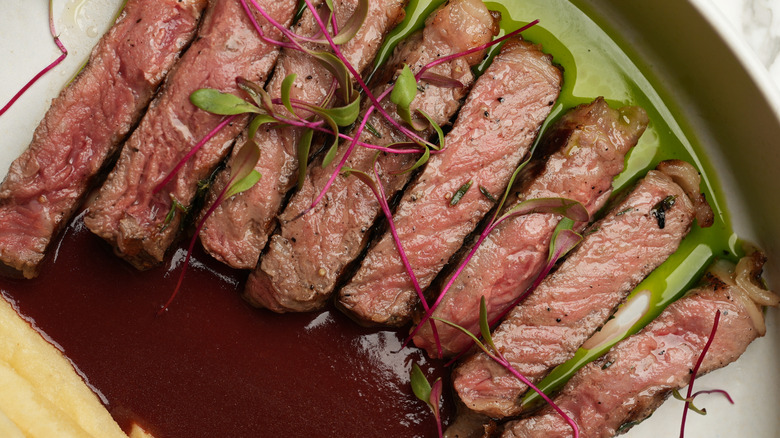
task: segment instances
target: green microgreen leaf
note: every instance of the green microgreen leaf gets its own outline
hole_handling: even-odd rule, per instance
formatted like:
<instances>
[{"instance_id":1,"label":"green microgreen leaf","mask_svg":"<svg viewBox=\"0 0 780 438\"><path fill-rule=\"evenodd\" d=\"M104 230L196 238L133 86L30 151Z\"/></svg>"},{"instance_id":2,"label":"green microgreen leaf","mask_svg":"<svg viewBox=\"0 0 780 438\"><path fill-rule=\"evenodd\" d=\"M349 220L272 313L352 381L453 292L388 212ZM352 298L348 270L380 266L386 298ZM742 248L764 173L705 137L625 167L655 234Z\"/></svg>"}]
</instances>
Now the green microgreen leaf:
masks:
<instances>
[{"instance_id":1,"label":"green microgreen leaf","mask_svg":"<svg viewBox=\"0 0 780 438\"><path fill-rule=\"evenodd\" d=\"M429 318L438 321L448 325L458 330L467 336L472 339L476 346L479 348L486 354L492 358L495 358L490 349L475 335L467 329L451 321L434 316L432 316ZM480 325L481 327L481 320Z\"/></svg>"},{"instance_id":2,"label":"green microgreen leaf","mask_svg":"<svg viewBox=\"0 0 780 438\"><path fill-rule=\"evenodd\" d=\"M199 89L190 94L190 101L197 107L214 114L225 115L234 115L248 113L260 113L261 109L239 97L229 93L224 93L214 89Z\"/></svg>"},{"instance_id":3,"label":"green microgreen leaf","mask_svg":"<svg viewBox=\"0 0 780 438\"><path fill-rule=\"evenodd\" d=\"M431 385L418 365L414 362L410 376L410 380L413 392L417 398L426 403L431 410L438 424L439 434L441 437L441 419L439 406L441 398L443 383L441 378L436 379L432 385Z\"/></svg>"},{"instance_id":4,"label":"green microgreen leaf","mask_svg":"<svg viewBox=\"0 0 780 438\"><path fill-rule=\"evenodd\" d=\"M490 324L488 320L487 310L485 297L482 295L480 302L480 317L479 321L480 325L480 332L482 337L487 345L498 355L498 352L493 341L492 336L490 330Z\"/></svg>"},{"instance_id":5,"label":"green microgreen leaf","mask_svg":"<svg viewBox=\"0 0 780 438\"><path fill-rule=\"evenodd\" d=\"M427 403L428 405L431 394L431 385L418 365L414 362L410 377L413 392L417 398Z\"/></svg>"},{"instance_id":6,"label":"green microgreen leaf","mask_svg":"<svg viewBox=\"0 0 780 438\"><path fill-rule=\"evenodd\" d=\"M332 74L337 81L342 94L342 100L345 102L352 102L354 92L350 73L344 62L335 55L329 52L315 51L308 50L307 53L312 56L327 70Z\"/></svg>"},{"instance_id":7,"label":"green microgreen leaf","mask_svg":"<svg viewBox=\"0 0 780 438\"><path fill-rule=\"evenodd\" d=\"M297 184L299 189L302 188L305 181L307 164L311 146L314 131L311 129L306 129L303 133L298 143L297 153L298 159L298 179Z\"/></svg>"},{"instance_id":8,"label":"green microgreen leaf","mask_svg":"<svg viewBox=\"0 0 780 438\"><path fill-rule=\"evenodd\" d=\"M225 193L225 199L237 194L247 190L257 183L262 176L255 169L260 156L260 150L257 144L250 138L238 151L233 161L233 165L230 170L230 179L231 183Z\"/></svg>"},{"instance_id":9,"label":"green microgreen leaf","mask_svg":"<svg viewBox=\"0 0 780 438\"><path fill-rule=\"evenodd\" d=\"M354 123L359 117L361 100L358 94L352 101L346 105L340 107L326 108L322 108L319 112L326 114L334 120L338 126L348 126Z\"/></svg>"},{"instance_id":10,"label":"green microgreen leaf","mask_svg":"<svg viewBox=\"0 0 780 438\"><path fill-rule=\"evenodd\" d=\"M498 220L499 222L512 216L529 214L534 213L546 213L557 214L571 219L577 222L587 222L589 219L589 214L583 205L577 201L565 198L536 198L534 199L526 200L515 205L506 211Z\"/></svg>"},{"instance_id":11,"label":"green microgreen leaf","mask_svg":"<svg viewBox=\"0 0 780 438\"><path fill-rule=\"evenodd\" d=\"M322 167L324 168L328 166L332 163L336 156L338 149L338 142L335 138L334 141L328 149L323 158L322 163Z\"/></svg>"},{"instance_id":12,"label":"green microgreen leaf","mask_svg":"<svg viewBox=\"0 0 780 438\"><path fill-rule=\"evenodd\" d=\"M278 121L271 116L266 114L258 114L254 116L248 127L248 139L254 139L256 134L259 129L261 125L271 123L278 123Z\"/></svg>"},{"instance_id":13,"label":"green microgreen leaf","mask_svg":"<svg viewBox=\"0 0 780 438\"><path fill-rule=\"evenodd\" d=\"M558 224L554 231L549 248L548 257L548 263L555 263L572 249L578 245L582 240L582 236L572 230L576 222L569 217L564 217Z\"/></svg>"},{"instance_id":14,"label":"green microgreen leaf","mask_svg":"<svg viewBox=\"0 0 780 438\"><path fill-rule=\"evenodd\" d=\"M695 407L693 403L693 399L689 399L682 396L682 395L676 387L672 392L674 398L680 401L687 402L688 404L688 408L697 413L701 415L706 415L706 410Z\"/></svg>"},{"instance_id":15,"label":"green microgreen leaf","mask_svg":"<svg viewBox=\"0 0 780 438\"><path fill-rule=\"evenodd\" d=\"M521 172L530 161L530 158L524 161L516 168L511 177L496 210L496 215L501 211L508 198L511 191L514 185L516 179Z\"/></svg>"},{"instance_id":16,"label":"green microgreen leaf","mask_svg":"<svg viewBox=\"0 0 780 438\"><path fill-rule=\"evenodd\" d=\"M445 136L442 129L428 114L423 111L418 109L417 113L423 116L434 130L436 132L438 141L438 146L429 143L432 148L436 150L442 150L445 146Z\"/></svg>"},{"instance_id":17,"label":"green microgreen leaf","mask_svg":"<svg viewBox=\"0 0 780 438\"><path fill-rule=\"evenodd\" d=\"M327 7L331 13L335 10L335 8L332 0L325 0Z\"/></svg>"},{"instance_id":18,"label":"green microgreen leaf","mask_svg":"<svg viewBox=\"0 0 780 438\"><path fill-rule=\"evenodd\" d=\"M265 109L267 113L271 114L274 112L274 108L271 97L260 85L242 78L237 79L237 85L252 98L258 107Z\"/></svg>"},{"instance_id":19,"label":"green microgreen leaf","mask_svg":"<svg viewBox=\"0 0 780 438\"><path fill-rule=\"evenodd\" d=\"M411 126L415 128L412 116L410 106L417 94L417 82L411 70L405 63L397 78L390 95L390 99L397 107L397 112L400 117Z\"/></svg>"},{"instance_id":20,"label":"green microgreen leaf","mask_svg":"<svg viewBox=\"0 0 780 438\"><path fill-rule=\"evenodd\" d=\"M369 11L369 0L360 0L355 10L348 20L339 30L338 34L332 38L333 43L340 45L344 44L354 38L364 23ZM332 11L332 5L330 5Z\"/></svg>"},{"instance_id":21,"label":"green microgreen leaf","mask_svg":"<svg viewBox=\"0 0 780 438\"><path fill-rule=\"evenodd\" d=\"M458 189L452 197L450 202L450 206L454 206L460 201L470 188L473 184L473 180L469 180Z\"/></svg>"},{"instance_id":22,"label":"green microgreen leaf","mask_svg":"<svg viewBox=\"0 0 780 438\"><path fill-rule=\"evenodd\" d=\"M408 168L397 171L390 172L390 174L395 175L399 175L411 172L423 165L429 160L430 156L430 148L426 145L422 145L423 153L413 165ZM396 145L409 145L419 147L416 143L393 143L389 147Z\"/></svg>"},{"instance_id":23,"label":"green microgreen leaf","mask_svg":"<svg viewBox=\"0 0 780 438\"><path fill-rule=\"evenodd\" d=\"M367 173L363 171L354 168L344 167L342 170L342 174L345 176L353 175L363 182L368 185L371 190L378 193L378 187L376 183L371 176Z\"/></svg>"},{"instance_id":24,"label":"green microgreen leaf","mask_svg":"<svg viewBox=\"0 0 780 438\"><path fill-rule=\"evenodd\" d=\"M321 166L325 168L330 165L335 158L338 148L338 126L334 119L330 117L330 115L326 113L317 111L318 110L311 110L318 114L324 122L325 121L329 126L333 137L331 144L328 149L323 158Z\"/></svg>"},{"instance_id":25,"label":"green microgreen leaf","mask_svg":"<svg viewBox=\"0 0 780 438\"><path fill-rule=\"evenodd\" d=\"M283 79L281 86L281 99L283 104L290 114L295 115L290 98L290 93L295 80L298 76L295 74L290 74Z\"/></svg>"},{"instance_id":26,"label":"green microgreen leaf","mask_svg":"<svg viewBox=\"0 0 780 438\"><path fill-rule=\"evenodd\" d=\"M230 186L230 190L226 191L226 199L232 196L250 189L261 179L262 175L256 170L252 169L250 173L243 178L237 180Z\"/></svg>"}]
</instances>

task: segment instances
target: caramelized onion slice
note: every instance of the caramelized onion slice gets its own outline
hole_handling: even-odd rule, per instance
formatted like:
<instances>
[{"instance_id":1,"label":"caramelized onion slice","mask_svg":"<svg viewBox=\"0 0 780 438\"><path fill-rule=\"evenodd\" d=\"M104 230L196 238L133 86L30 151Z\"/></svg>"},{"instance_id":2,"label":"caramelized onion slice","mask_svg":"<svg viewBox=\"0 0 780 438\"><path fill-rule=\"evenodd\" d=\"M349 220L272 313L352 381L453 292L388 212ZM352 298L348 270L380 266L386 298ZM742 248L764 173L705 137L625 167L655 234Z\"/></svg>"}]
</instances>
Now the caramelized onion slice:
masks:
<instances>
[{"instance_id":1,"label":"caramelized onion slice","mask_svg":"<svg viewBox=\"0 0 780 438\"><path fill-rule=\"evenodd\" d=\"M780 301L780 297L774 293L765 289L760 281L760 277L764 263L766 262L766 257L761 252L755 252L743 258L738 262L734 272L734 278L737 285L746 292L752 301L759 305L766 306L776 306Z\"/></svg>"},{"instance_id":2,"label":"caramelized onion slice","mask_svg":"<svg viewBox=\"0 0 780 438\"><path fill-rule=\"evenodd\" d=\"M765 289L759 280L766 257L759 251L755 251L740 259L736 266L726 261L717 261L708 271L717 279L714 281L721 281L733 290L733 296L742 303L747 313L753 322L755 328L762 337L766 331L766 326L762 306L776 306L780 301L780 297L774 293Z\"/></svg>"},{"instance_id":3,"label":"caramelized onion slice","mask_svg":"<svg viewBox=\"0 0 780 438\"><path fill-rule=\"evenodd\" d=\"M713 212L706 200L705 196L700 189L701 178L695 167L685 161L677 160L667 160L658 164L657 169L672 178L684 191L693 204L696 218L700 227L705 228L711 226L714 221L714 217Z\"/></svg>"}]
</instances>

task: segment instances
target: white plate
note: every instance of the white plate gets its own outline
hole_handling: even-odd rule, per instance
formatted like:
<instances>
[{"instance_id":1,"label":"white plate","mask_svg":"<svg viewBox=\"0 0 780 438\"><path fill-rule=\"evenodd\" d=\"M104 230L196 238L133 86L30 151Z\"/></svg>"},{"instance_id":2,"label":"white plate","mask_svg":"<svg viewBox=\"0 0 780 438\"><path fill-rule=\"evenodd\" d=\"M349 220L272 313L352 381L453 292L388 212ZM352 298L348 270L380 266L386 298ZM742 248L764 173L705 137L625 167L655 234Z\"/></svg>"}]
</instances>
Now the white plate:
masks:
<instances>
[{"instance_id":1,"label":"white plate","mask_svg":"<svg viewBox=\"0 0 780 438\"><path fill-rule=\"evenodd\" d=\"M730 34L731 28L706 0L667 0L648 2L608 0L589 5L610 34L618 35L623 48L662 94L674 98L665 102L690 134L703 144L724 189L736 233L754 241L768 253L767 277L780 285L780 228L776 224L780 211L780 194L776 191L780 162L777 151L780 144L780 98L767 73L745 44ZM697 389L720 388L729 391L736 401L734 407L718 397L703 398L697 403L708 408L709 416L689 415L688 436L729 437L739 436L774 437L780 429L780 417L774 412L780 404L778 372L774 363L780 356L780 338L777 334L777 310L768 313L768 336L755 342L737 363L697 380ZM56 27L70 53L66 61L32 88L0 121L0 175L4 175L10 162L28 146L34 129L53 98L84 62L97 39L106 29L121 0L55 0ZM0 18L0 59L4 60L0 69L0 104L4 104L29 78L60 54L48 35L46 2L17 0L5 6ZM668 402L650 419L631 430L627 436L638 438L678 435L682 410L681 403Z\"/></svg>"}]
</instances>

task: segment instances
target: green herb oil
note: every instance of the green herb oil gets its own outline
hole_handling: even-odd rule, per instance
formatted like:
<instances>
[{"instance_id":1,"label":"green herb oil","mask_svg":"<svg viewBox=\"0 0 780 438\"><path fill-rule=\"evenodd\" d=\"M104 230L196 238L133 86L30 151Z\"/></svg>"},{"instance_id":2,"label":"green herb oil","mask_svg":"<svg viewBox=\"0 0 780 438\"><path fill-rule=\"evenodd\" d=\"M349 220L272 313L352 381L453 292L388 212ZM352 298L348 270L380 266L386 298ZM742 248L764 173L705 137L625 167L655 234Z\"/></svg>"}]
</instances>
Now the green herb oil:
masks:
<instances>
[{"instance_id":1,"label":"green herb oil","mask_svg":"<svg viewBox=\"0 0 780 438\"><path fill-rule=\"evenodd\" d=\"M650 117L650 126L626 160L625 170L613 181L614 192L630 188L633 183L663 160L678 159L690 162L699 169L702 177L702 189L714 212L715 223L705 230L695 225L676 252L633 291L628 300L641 291L650 290L650 307L635 325L618 337L594 350L580 349L572 360L558 367L538 385L547 392L556 390L580 367L604 353L611 345L642 328L696 283L708 265L716 258L726 258L735 261L741 254L739 239L734 234L716 176L696 138L688 135L686 120L665 103L673 101L661 86L636 66L642 64L631 58L634 50L623 41L607 34L589 14L587 2L580 0L491 0L485 2L489 9L501 12L501 34L510 32L536 19L541 22L523 33L525 39L539 44L564 71L564 82L560 97L543 130L570 108L602 96L615 108L627 105L642 106ZM392 35L390 47L383 48L381 62L387 58L395 45L424 24L424 18L443 1L411 0L406 19ZM476 74L483 72L496 52L496 47L486 61L475 69ZM540 397L532 393L523 402L531 405Z\"/></svg>"}]
</instances>

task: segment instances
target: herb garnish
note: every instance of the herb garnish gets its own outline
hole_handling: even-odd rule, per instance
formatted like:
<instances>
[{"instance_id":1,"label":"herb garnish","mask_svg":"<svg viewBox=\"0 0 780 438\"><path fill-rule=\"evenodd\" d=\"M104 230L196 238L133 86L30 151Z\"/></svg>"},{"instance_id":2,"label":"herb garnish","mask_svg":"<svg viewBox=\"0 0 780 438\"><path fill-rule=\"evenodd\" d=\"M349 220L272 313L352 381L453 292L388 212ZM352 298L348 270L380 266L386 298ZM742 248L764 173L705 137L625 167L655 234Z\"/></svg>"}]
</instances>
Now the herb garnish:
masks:
<instances>
[{"instance_id":1,"label":"herb garnish","mask_svg":"<svg viewBox=\"0 0 780 438\"><path fill-rule=\"evenodd\" d=\"M431 385L418 365L414 362L410 375L411 387L416 397L426 403L432 411L437 423L438 436L441 438L443 435L441 418L439 405L442 392L442 388L443 384L441 378L436 379L432 385Z\"/></svg>"},{"instance_id":2,"label":"herb garnish","mask_svg":"<svg viewBox=\"0 0 780 438\"><path fill-rule=\"evenodd\" d=\"M713 341L718 327L721 311L718 309L715 314L712 330L707 341L692 370L686 397L682 398L678 390L674 389L674 397L685 402L681 424L680 434L680 438L684 438L685 427L688 410L692 410L702 415L706 415L706 409L699 409L693 405L693 401L698 395L712 393L718 393L724 395L732 405L734 402L728 393L722 390L718 390L700 391L693 394L693 387L696 376L705 356Z\"/></svg>"},{"instance_id":3,"label":"herb garnish","mask_svg":"<svg viewBox=\"0 0 780 438\"><path fill-rule=\"evenodd\" d=\"M574 438L579 438L579 429L576 423L564 412L545 394L541 391L531 382L514 368L495 345L492 339L489 321L488 323L486 301L483 295L480 301L480 332L482 340L466 329L452 322L436 317L432 318L459 330L471 338L474 343L490 358L503 367L515 377L537 393L572 427Z\"/></svg>"}]
</instances>

